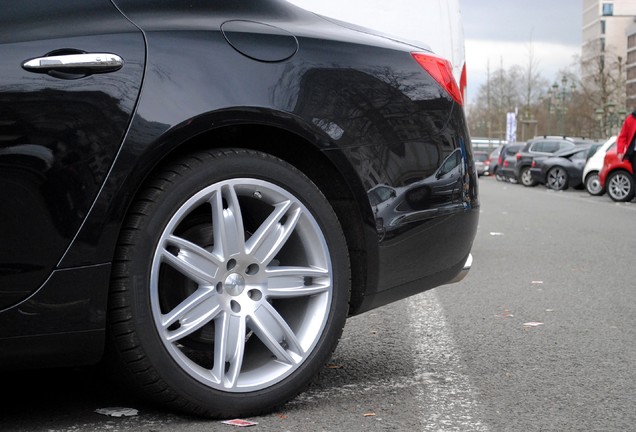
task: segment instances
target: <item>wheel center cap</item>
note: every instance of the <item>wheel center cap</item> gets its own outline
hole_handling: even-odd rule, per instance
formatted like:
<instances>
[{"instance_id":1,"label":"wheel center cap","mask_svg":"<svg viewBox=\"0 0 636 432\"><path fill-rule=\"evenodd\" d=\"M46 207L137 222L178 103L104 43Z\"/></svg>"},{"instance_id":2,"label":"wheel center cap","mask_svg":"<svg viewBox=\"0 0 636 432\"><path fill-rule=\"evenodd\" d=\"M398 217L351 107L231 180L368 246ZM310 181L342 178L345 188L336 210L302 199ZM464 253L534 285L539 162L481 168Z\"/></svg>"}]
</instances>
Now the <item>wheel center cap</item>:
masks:
<instances>
[{"instance_id":1,"label":"wheel center cap","mask_svg":"<svg viewBox=\"0 0 636 432\"><path fill-rule=\"evenodd\" d=\"M237 296L241 294L245 288L245 281L242 275L235 273L231 273L233 274L228 275L224 282L224 285L226 292L233 296Z\"/></svg>"}]
</instances>

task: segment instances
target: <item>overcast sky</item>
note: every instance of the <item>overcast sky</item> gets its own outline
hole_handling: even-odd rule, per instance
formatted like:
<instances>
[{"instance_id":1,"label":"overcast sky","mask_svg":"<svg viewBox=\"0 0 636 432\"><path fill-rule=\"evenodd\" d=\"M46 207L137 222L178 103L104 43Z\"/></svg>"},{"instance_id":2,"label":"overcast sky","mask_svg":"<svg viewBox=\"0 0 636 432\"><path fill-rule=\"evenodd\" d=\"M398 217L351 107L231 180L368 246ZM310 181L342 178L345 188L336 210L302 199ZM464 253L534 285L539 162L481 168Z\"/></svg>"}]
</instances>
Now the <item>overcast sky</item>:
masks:
<instances>
[{"instance_id":1,"label":"overcast sky","mask_svg":"<svg viewBox=\"0 0 636 432\"><path fill-rule=\"evenodd\" d=\"M530 1L490 0L460 0L466 45L466 52L468 79L468 101L472 102L480 85L485 82L487 65L489 61L491 70L498 68L502 62L505 69L515 64L526 65L528 61L528 50L531 40L534 53L541 74L551 82L558 78L558 71L571 65L575 55L580 54L582 13L582 0L534 0Z\"/></svg>"},{"instance_id":2,"label":"overcast sky","mask_svg":"<svg viewBox=\"0 0 636 432\"><path fill-rule=\"evenodd\" d=\"M492 72L501 66L506 69L513 65L527 65L530 45L541 74L550 82L558 79L558 71L571 65L575 56L580 52L582 12L582 0L459 0L464 35L468 82L468 103L473 102L480 85L486 82L488 64ZM448 34L443 34L447 21L440 18L436 4L443 4L448 0L288 0L291 2L316 12L399 36L404 38L423 41L434 49L444 51L446 47L440 45L442 39L448 39Z\"/></svg>"}]
</instances>

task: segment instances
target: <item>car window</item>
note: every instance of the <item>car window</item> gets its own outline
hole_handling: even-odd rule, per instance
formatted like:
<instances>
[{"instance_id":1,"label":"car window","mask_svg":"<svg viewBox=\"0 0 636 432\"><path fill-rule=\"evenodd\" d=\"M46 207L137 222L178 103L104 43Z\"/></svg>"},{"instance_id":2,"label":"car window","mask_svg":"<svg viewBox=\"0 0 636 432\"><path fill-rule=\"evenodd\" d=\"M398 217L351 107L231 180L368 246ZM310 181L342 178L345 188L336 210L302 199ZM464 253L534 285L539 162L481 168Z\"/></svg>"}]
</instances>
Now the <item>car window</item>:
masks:
<instances>
[{"instance_id":1,"label":"car window","mask_svg":"<svg viewBox=\"0 0 636 432\"><path fill-rule=\"evenodd\" d=\"M591 157L600 149L601 145L599 144L595 144L591 146L587 152L586 159L588 159Z\"/></svg>"},{"instance_id":2,"label":"car window","mask_svg":"<svg viewBox=\"0 0 636 432\"><path fill-rule=\"evenodd\" d=\"M531 152L535 152L554 153L557 149L558 151L558 143L551 141L538 141L532 145L530 150Z\"/></svg>"},{"instance_id":3,"label":"car window","mask_svg":"<svg viewBox=\"0 0 636 432\"><path fill-rule=\"evenodd\" d=\"M438 177L444 176L461 164L461 154L459 150L454 151L443 163L438 172Z\"/></svg>"},{"instance_id":4,"label":"car window","mask_svg":"<svg viewBox=\"0 0 636 432\"><path fill-rule=\"evenodd\" d=\"M588 149L584 149L575 153L568 158L573 161L576 160L584 160L588 157L587 156Z\"/></svg>"},{"instance_id":5,"label":"car window","mask_svg":"<svg viewBox=\"0 0 636 432\"><path fill-rule=\"evenodd\" d=\"M368 193L372 205L376 205L385 201L386 201L392 197L393 188L385 187L379 187Z\"/></svg>"},{"instance_id":6,"label":"car window","mask_svg":"<svg viewBox=\"0 0 636 432\"><path fill-rule=\"evenodd\" d=\"M570 148L574 146L575 144L566 141L562 141L558 143L558 150Z\"/></svg>"},{"instance_id":7,"label":"car window","mask_svg":"<svg viewBox=\"0 0 636 432\"><path fill-rule=\"evenodd\" d=\"M520 147L518 146L511 146L506 149L506 156L511 156L516 154L520 149Z\"/></svg>"},{"instance_id":8,"label":"car window","mask_svg":"<svg viewBox=\"0 0 636 432\"><path fill-rule=\"evenodd\" d=\"M547 141L544 143L544 147L543 151L549 153L553 153L557 151L561 148L559 142L553 141Z\"/></svg>"},{"instance_id":9,"label":"car window","mask_svg":"<svg viewBox=\"0 0 636 432\"><path fill-rule=\"evenodd\" d=\"M488 154L486 153L475 153L475 155L474 155L476 160L479 161L483 162L487 160L488 158Z\"/></svg>"}]
</instances>

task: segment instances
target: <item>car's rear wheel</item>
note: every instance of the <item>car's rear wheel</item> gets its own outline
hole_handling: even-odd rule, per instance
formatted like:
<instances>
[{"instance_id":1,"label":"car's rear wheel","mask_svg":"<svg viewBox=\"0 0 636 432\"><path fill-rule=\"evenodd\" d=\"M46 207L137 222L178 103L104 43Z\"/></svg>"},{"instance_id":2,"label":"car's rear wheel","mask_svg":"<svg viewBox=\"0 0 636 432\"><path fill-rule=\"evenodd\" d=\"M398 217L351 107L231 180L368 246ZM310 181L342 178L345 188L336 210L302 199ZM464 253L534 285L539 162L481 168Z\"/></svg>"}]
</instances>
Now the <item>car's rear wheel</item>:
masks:
<instances>
[{"instance_id":1,"label":"car's rear wheel","mask_svg":"<svg viewBox=\"0 0 636 432\"><path fill-rule=\"evenodd\" d=\"M531 172L530 167L525 167L521 169L519 177L519 182L525 186L527 187L531 187L536 185L536 182L533 180Z\"/></svg>"},{"instance_id":2,"label":"car's rear wheel","mask_svg":"<svg viewBox=\"0 0 636 432\"><path fill-rule=\"evenodd\" d=\"M156 400L181 411L213 417L245 416L271 410L293 397L304 388L329 358L341 334L348 309L350 274L348 253L340 224L328 201L308 178L287 163L266 154L251 151L225 150L198 153L174 163L157 173L141 192L129 213L118 244L109 308L109 331L118 362L124 369L126 378Z\"/></svg>"},{"instance_id":3,"label":"car's rear wheel","mask_svg":"<svg viewBox=\"0 0 636 432\"><path fill-rule=\"evenodd\" d=\"M586 189L590 195L597 196L604 194L604 190L601 185L598 172L591 172L586 178L585 185Z\"/></svg>"},{"instance_id":4,"label":"car's rear wheel","mask_svg":"<svg viewBox=\"0 0 636 432\"><path fill-rule=\"evenodd\" d=\"M625 202L630 201L634 198L635 190L634 180L632 176L629 172L620 170L613 172L607 177L606 184L606 190L611 199L617 202Z\"/></svg>"},{"instance_id":5,"label":"car's rear wheel","mask_svg":"<svg viewBox=\"0 0 636 432\"><path fill-rule=\"evenodd\" d=\"M559 191L567 189L568 185L568 177L567 173L565 169L557 166L550 169L546 176L546 185L551 189Z\"/></svg>"}]
</instances>

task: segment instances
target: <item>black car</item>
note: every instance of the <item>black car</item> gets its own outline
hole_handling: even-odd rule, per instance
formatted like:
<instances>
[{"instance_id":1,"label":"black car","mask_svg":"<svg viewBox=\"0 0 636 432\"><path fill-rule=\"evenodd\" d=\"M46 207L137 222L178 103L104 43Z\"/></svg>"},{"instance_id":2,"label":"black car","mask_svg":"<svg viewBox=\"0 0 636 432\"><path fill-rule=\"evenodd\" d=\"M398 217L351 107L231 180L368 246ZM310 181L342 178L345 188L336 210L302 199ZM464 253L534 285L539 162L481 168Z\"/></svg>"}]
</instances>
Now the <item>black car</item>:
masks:
<instances>
[{"instance_id":1,"label":"black car","mask_svg":"<svg viewBox=\"0 0 636 432\"><path fill-rule=\"evenodd\" d=\"M514 143L512 144L507 144L503 146L500 152L498 160L498 167L496 177L497 180L506 182L517 183L517 179L515 171L516 162L517 162L516 156L526 143Z\"/></svg>"},{"instance_id":2,"label":"black car","mask_svg":"<svg viewBox=\"0 0 636 432\"><path fill-rule=\"evenodd\" d=\"M582 145L558 151L553 156L547 157L535 157L530 170L533 181L538 184L543 184L552 189L557 190L566 190L568 187L579 188L583 185L582 173L587 161L601 145L599 144L593 144L589 145Z\"/></svg>"},{"instance_id":3,"label":"black car","mask_svg":"<svg viewBox=\"0 0 636 432\"><path fill-rule=\"evenodd\" d=\"M526 186L534 186L537 184L534 180L530 171L534 157L545 157L550 156L560 150L571 148L577 145L592 144L596 141L583 138L579 138L552 136L543 136L541 137L536 137L526 143L524 147L517 153L517 161L515 167L515 176L518 182Z\"/></svg>"},{"instance_id":4,"label":"black car","mask_svg":"<svg viewBox=\"0 0 636 432\"><path fill-rule=\"evenodd\" d=\"M301 392L326 362L339 340L346 318L426 290L463 279L469 268L479 212L477 178L462 103L449 63L427 50L312 14L283 1L69 0L58 2L36 0L6 5L0 17L0 240L0 366L4 369L90 365L105 361L115 372L113 376L159 403L176 410L212 417L243 416L271 410ZM379 185L409 192L389 230L373 211L379 203L366 193Z\"/></svg>"}]
</instances>

